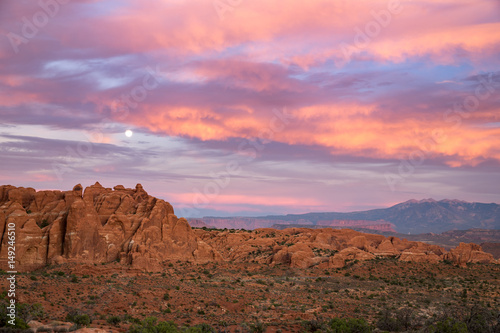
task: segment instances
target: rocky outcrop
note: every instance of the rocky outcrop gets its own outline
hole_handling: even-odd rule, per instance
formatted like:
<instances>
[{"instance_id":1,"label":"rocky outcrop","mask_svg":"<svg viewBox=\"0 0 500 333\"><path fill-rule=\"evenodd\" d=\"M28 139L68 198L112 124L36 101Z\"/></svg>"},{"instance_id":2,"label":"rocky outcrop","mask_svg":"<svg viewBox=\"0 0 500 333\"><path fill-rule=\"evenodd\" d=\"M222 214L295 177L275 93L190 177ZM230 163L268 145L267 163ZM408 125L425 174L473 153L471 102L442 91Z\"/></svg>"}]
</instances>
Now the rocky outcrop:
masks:
<instances>
[{"instance_id":1,"label":"rocky outcrop","mask_svg":"<svg viewBox=\"0 0 500 333\"><path fill-rule=\"evenodd\" d=\"M170 260L178 260L198 262L222 260L217 251L196 236L185 219L175 217L173 207L167 202L148 195L139 183L135 189L128 189L122 186L115 186L114 189L106 188L97 183L85 189L79 184L70 191L36 191L30 188L18 188L11 186L0 186L0 234L2 235L0 247L0 260L2 267L6 267L8 248L6 233L8 224L15 225L16 235L16 269L20 271L32 270L53 263L73 262L90 264L118 261L133 268L147 270L160 270L164 262Z\"/></svg>"},{"instance_id":2,"label":"rocky outcrop","mask_svg":"<svg viewBox=\"0 0 500 333\"><path fill-rule=\"evenodd\" d=\"M345 266L347 261L353 260L357 260L359 261L375 259L376 256L373 254L359 249L354 247L349 247L342 250L338 253L330 258L328 262L328 268L341 268Z\"/></svg>"},{"instance_id":3,"label":"rocky outcrop","mask_svg":"<svg viewBox=\"0 0 500 333\"><path fill-rule=\"evenodd\" d=\"M489 263L495 261L493 255L483 252L481 246L476 244L470 243L468 244L464 243L460 243L458 247L451 249L448 253L444 255L444 259L449 260L461 266L465 265L468 263Z\"/></svg>"},{"instance_id":4,"label":"rocky outcrop","mask_svg":"<svg viewBox=\"0 0 500 333\"><path fill-rule=\"evenodd\" d=\"M371 260L380 257L389 257L404 261L436 263L445 260L450 260L459 266L464 262L477 262L498 263L492 256L484 252L476 245L468 252L465 245L449 252L439 246L379 235L366 234L348 229L337 230L328 228L321 229L292 228L280 230L266 228L252 231L236 230L219 231L195 229L196 234L208 244L218 249L223 257L233 261L247 262L249 261L273 265L285 265L298 268L305 268L316 266L323 268L341 268L353 261Z\"/></svg>"},{"instance_id":5,"label":"rocky outcrop","mask_svg":"<svg viewBox=\"0 0 500 333\"><path fill-rule=\"evenodd\" d=\"M278 264L280 263L289 265L290 267L305 268L312 266L314 262L314 254L310 246L304 243L298 243L289 247L285 246L276 248L275 251L277 251L272 258L272 263Z\"/></svg>"},{"instance_id":6,"label":"rocky outcrop","mask_svg":"<svg viewBox=\"0 0 500 333\"><path fill-rule=\"evenodd\" d=\"M90 267L97 263L118 262L130 270L161 271L169 260L197 262L221 261L252 262L268 265L285 265L296 268L308 268L314 266L322 268L340 268L353 261L370 260L379 257L392 257L403 261L426 262L436 262L447 260L462 266L468 263L498 263L491 254L484 253L479 245L461 243L458 247L447 252L443 247L396 238L363 233L348 229L324 229L290 228L282 230L267 228L252 230L228 230L192 229L187 220L176 216L173 208L169 203L149 195L139 183L133 190L119 185L111 189L97 183L84 189L79 183L71 191L36 191L31 188L18 188L11 186L0 186L0 268L6 269L8 259L8 225L14 225L16 232L16 271L26 271L36 269L48 264L76 263Z\"/></svg>"}]
</instances>

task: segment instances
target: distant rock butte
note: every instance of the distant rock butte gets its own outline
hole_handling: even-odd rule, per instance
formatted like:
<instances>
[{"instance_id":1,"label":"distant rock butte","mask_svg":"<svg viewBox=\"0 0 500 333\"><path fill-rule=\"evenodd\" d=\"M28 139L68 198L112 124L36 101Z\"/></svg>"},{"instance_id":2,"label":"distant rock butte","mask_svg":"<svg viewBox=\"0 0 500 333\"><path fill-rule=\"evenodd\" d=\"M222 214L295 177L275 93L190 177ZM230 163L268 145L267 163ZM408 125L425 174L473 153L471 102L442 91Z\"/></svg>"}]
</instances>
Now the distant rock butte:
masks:
<instances>
[{"instance_id":1,"label":"distant rock butte","mask_svg":"<svg viewBox=\"0 0 500 333\"><path fill-rule=\"evenodd\" d=\"M70 191L36 191L32 188L18 188L10 185L0 186L0 268L7 270L8 254L7 225L14 223L16 230L16 271L29 271L51 264L77 263L82 264L92 264L118 262L127 267L147 271L161 271L169 261L176 260L198 263L217 261L257 262L268 265L282 264L300 268L315 266L326 268L338 268L353 260L368 260L380 257L393 257L403 261L434 262L447 260L462 266L468 263L498 263L491 254L485 253L477 244L463 244L447 252L441 247L394 237L366 234L347 229L318 229L292 228L281 230L265 228L252 231L192 229L185 218L177 218L171 205L163 200L148 195L139 183L134 190L118 185L112 189L96 184L84 189L79 183Z\"/></svg>"},{"instance_id":2,"label":"distant rock butte","mask_svg":"<svg viewBox=\"0 0 500 333\"><path fill-rule=\"evenodd\" d=\"M373 221L369 220L320 220L315 222L316 224L308 220L277 220L267 219L264 217L252 218L254 217L233 217L227 218L206 217L202 218L192 218L187 221L194 227L203 227L203 226L221 229L225 228L244 229L270 228L277 229L283 229L291 227L320 228L328 227L339 228L359 228L389 232L396 232L393 224L382 220Z\"/></svg>"}]
</instances>

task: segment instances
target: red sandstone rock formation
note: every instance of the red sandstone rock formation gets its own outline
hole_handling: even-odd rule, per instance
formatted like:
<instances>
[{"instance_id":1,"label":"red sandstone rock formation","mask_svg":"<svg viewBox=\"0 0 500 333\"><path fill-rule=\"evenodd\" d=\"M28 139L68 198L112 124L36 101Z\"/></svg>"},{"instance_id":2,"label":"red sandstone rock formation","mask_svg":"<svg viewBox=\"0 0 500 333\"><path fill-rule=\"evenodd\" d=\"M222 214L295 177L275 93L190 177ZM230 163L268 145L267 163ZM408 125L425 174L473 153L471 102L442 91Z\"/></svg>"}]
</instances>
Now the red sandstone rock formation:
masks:
<instances>
[{"instance_id":1,"label":"red sandstone rock formation","mask_svg":"<svg viewBox=\"0 0 500 333\"><path fill-rule=\"evenodd\" d=\"M83 190L82 185L76 185L72 191L36 191L30 188L16 188L12 186L0 186L0 234L4 235L7 223L14 223L16 227L16 269L21 271L35 269L50 263L74 262L83 263L99 263L117 261L135 268L147 270L160 270L164 260L212 261L221 259L220 255L212 248L196 237L186 220L175 216L172 206L168 203L148 195L139 183L135 189L127 189L122 186L117 186L113 189L105 188L98 183ZM7 237L2 237L0 248L0 261L2 269L6 267L7 255Z\"/></svg>"},{"instance_id":2,"label":"red sandstone rock formation","mask_svg":"<svg viewBox=\"0 0 500 333\"><path fill-rule=\"evenodd\" d=\"M403 261L426 262L438 262L447 259L457 264L463 262L481 262L498 263L491 255L483 252L475 244L472 251L461 250L457 252L453 250L448 254L444 248L434 245L379 235L366 234L347 229L317 229L295 228L281 230L267 229L258 229L253 232L239 231L215 231L195 230L196 234L208 244L218 249L224 258L234 261L246 262L251 261L274 265L281 264L293 267L304 268L316 265L326 268L335 268L344 267L349 260L369 260L378 257L393 257ZM461 252L461 257L455 254Z\"/></svg>"},{"instance_id":3,"label":"red sandstone rock formation","mask_svg":"<svg viewBox=\"0 0 500 333\"><path fill-rule=\"evenodd\" d=\"M369 260L378 257L393 257L403 261L434 262L449 260L458 265L469 263L498 263L493 256L482 251L480 246L473 244L462 244L449 252L438 246L379 235L366 234L347 229L317 229L293 228L278 230L268 228L251 231L231 230L212 230L192 229L184 218L177 218L171 205L165 201L149 196L139 183L134 190L116 186L112 189L103 187L98 183L83 190L82 185L77 185L70 191L36 191L31 188L18 188L11 186L0 186L0 268L6 269L8 247L6 234L8 223L16 225L16 269L20 271L32 270L48 264L77 263L84 265L117 261L132 269L152 271L162 270L165 261L175 260L199 262L227 260L241 262L256 262L266 265L286 265L299 268L306 268L317 265L324 268L338 268L353 260Z\"/></svg>"},{"instance_id":4,"label":"red sandstone rock formation","mask_svg":"<svg viewBox=\"0 0 500 333\"><path fill-rule=\"evenodd\" d=\"M448 253L444 255L444 258L462 266L466 265L468 263L489 263L495 261L493 255L483 252L483 251L480 245L469 243L471 244L460 243L458 247L451 249Z\"/></svg>"}]
</instances>

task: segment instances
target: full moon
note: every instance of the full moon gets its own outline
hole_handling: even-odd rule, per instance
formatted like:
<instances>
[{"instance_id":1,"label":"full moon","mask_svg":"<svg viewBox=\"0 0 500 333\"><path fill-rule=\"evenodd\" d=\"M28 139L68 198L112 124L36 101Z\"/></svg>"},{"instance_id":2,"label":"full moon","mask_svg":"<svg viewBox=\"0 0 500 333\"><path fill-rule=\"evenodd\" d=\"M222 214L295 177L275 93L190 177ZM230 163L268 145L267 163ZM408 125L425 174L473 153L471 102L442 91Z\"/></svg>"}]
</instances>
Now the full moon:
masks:
<instances>
[{"instance_id":1,"label":"full moon","mask_svg":"<svg viewBox=\"0 0 500 333\"><path fill-rule=\"evenodd\" d=\"M131 136L132 138L133 132L132 130L131 130L126 130L125 133L126 136L130 138Z\"/></svg>"}]
</instances>

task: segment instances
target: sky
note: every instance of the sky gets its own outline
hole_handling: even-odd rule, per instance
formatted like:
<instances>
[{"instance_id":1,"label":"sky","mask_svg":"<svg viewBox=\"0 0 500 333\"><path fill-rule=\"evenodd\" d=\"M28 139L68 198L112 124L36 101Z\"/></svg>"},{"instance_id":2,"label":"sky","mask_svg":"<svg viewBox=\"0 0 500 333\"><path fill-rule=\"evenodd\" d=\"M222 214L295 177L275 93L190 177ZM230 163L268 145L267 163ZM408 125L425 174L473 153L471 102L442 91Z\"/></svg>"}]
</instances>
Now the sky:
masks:
<instances>
[{"instance_id":1,"label":"sky","mask_svg":"<svg viewBox=\"0 0 500 333\"><path fill-rule=\"evenodd\" d=\"M140 182L148 193L171 202L178 216L253 216L324 211L352 211L386 207L411 199L457 199L475 202L500 202L500 2L496 0L344 0L184 0L39 0L1 0L0 5L0 183L43 189L69 190L79 183L87 187L97 181L108 188L119 184L132 188Z\"/></svg>"}]
</instances>

